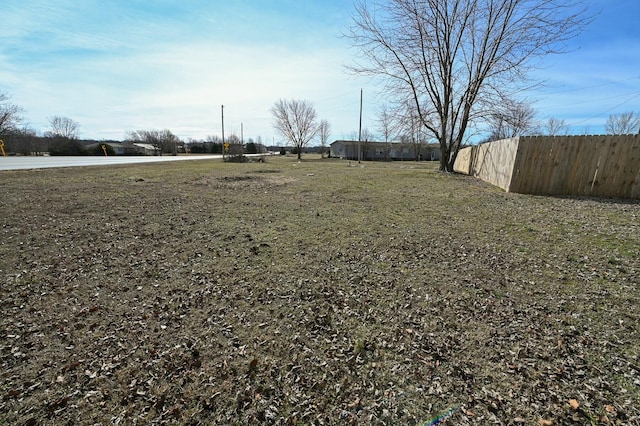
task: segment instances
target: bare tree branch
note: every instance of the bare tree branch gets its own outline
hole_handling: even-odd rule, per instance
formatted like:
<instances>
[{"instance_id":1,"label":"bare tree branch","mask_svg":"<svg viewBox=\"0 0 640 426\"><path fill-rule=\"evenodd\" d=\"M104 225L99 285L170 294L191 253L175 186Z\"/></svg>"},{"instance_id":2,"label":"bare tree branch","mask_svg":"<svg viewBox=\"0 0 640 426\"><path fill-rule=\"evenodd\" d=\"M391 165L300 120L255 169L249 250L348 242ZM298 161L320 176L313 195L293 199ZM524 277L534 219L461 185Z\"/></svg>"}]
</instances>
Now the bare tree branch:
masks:
<instances>
[{"instance_id":1,"label":"bare tree branch","mask_svg":"<svg viewBox=\"0 0 640 426\"><path fill-rule=\"evenodd\" d=\"M21 115L24 111L22 108L10 102L10 95L0 92L0 135L16 130L19 124L23 122L23 119Z\"/></svg>"},{"instance_id":2,"label":"bare tree branch","mask_svg":"<svg viewBox=\"0 0 640 426\"><path fill-rule=\"evenodd\" d=\"M567 135L569 132L569 126L564 119L559 119L554 117L550 117L547 121L539 124L533 132L535 134L551 136L556 136Z\"/></svg>"},{"instance_id":3,"label":"bare tree branch","mask_svg":"<svg viewBox=\"0 0 640 426\"><path fill-rule=\"evenodd\" d=\"M361 57L348 68L355 73L382 77L387 84L386 89L396 98L413 100L419 118L427 131L440 142L441 154L441 170L451 171L458 151L470 126L476 125L480 117L488 114L483 109L496 104L497 100L508 98L526 81L527 73L535 64L535 60L551 53L559 53L566 49L565 42L578 34L588 21L580 0L394 0L367 2L360 0L357 4L352 24L346 35L359 52Z\"/></svg>"},{"instance_id":4,"label":"bare tree branch","mask_svg":"<svg viewBox=\"0 0 640 426\"><path fill-rule=\"evenodd\" d=\"M74 140L78 138L78 130L80 126L79 123L67 117L57 116L52 117L48 118L50 129L46 134L50 137L55 137L68 140Z\"/></svg>"},{"instance_id":5,"label":"bare tree branch","mask_svg":"<svg viewBox=\"0 0 640 426\"><path fill-rule=\"evenodd\" d=\"M488 140L496 140L510 138L527 134L533 132L534 124L535 110L531 107L529 103L516 101L505 99L496 111L491 113L487 119L489 126L490 134Z\"/></svg>"}]
</instances>

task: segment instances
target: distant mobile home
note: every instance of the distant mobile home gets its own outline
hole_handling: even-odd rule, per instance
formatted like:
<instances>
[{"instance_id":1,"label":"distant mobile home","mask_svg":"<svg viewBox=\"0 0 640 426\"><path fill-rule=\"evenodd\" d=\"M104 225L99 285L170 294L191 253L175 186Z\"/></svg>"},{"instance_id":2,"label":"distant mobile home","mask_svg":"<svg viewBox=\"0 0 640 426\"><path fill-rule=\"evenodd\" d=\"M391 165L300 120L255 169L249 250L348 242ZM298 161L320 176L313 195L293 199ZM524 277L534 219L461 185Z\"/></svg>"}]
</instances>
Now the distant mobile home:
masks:
<instances>
[{"instance_id":1,"label":"distant mobile home","mask_svg":"<svg viewBox=\"0 0 640 426\"><path fill-rule=\"evenodd\" d=\"M378 161L436 161L440 159L440 150L438 144L430 144L422 143L418 144L394 142L363 141L341 140L337 140L330 144L330 153L332 157L351 160Z\"/></svg>"}]
</instances>

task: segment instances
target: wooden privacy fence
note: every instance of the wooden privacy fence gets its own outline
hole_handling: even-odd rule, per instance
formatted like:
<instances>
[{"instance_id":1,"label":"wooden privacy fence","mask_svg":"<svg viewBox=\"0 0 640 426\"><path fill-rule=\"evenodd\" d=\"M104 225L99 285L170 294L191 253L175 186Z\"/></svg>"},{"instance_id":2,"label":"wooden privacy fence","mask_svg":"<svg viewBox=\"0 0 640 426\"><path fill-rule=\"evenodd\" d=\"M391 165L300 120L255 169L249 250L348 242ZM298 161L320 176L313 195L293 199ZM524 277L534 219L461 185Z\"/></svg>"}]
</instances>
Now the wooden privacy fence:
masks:
<instances>
[{"instance_id":1,"label":"wooden privacy fence","mask_svg":"<svg viewBox=\"0 0 640 426\"><path fill-rule=\"evenodd\" d=\"M454 166L455 171L475 176L483 180L500 187L509 192L546 195L573 195L640 199L640 135L590 135L588 136L525 136L491 142L466 148L460 151Z\"/></svg>"}]
</instances>

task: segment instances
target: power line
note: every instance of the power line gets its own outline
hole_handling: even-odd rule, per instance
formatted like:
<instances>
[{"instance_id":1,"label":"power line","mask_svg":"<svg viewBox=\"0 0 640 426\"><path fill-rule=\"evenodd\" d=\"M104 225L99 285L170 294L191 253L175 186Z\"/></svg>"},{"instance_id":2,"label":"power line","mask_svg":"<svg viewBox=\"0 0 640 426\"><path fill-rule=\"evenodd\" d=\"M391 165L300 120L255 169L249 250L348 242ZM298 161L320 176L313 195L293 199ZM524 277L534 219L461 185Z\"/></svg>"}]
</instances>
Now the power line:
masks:
<instances>
[{"instance_id":1,"label":"power line","mask_svg":"<svg viewBox=\"0 0 640 426\"><path fill-rule=\"evenodd\" d=\"M631 92L629 93L625 93L606 97L587 100L582 100L578 103L581 104L596 102L612 99L619 98L631 95L634 97L640 94L640 92ZM574 102L570 103L561 105L553 105L555 108L574 107L577 103L578 102Z\"/></svg>"},{"instance_id":2,"label":"power line","mask_svg":"<svg viewBox=\"0 0 640 426\"><path fill-rule=\"evenodd\" d=\"M580 91L609 85L621 83L637 79L640 79L640 76L634 76L632 77L618 80L614 80L603 83L587 86L578 87L562 90L556 90L552 93L564 93L576 91Z\"/></svg>"},{"instance_id":3,"label":"power line","mask_svg":"<svg viewBox=\"0 0 640 426\"><path fill-rule=\"evenodd\" d=\"M587 118L575 123L575 124L572 125L578 125L588 121L595 118L601 117L608 113L609 113L614 110L636 98L640 97L640 92L639 92L635 94L635 95L621 103L603 112Z\"/></svg>"}]
</instances>

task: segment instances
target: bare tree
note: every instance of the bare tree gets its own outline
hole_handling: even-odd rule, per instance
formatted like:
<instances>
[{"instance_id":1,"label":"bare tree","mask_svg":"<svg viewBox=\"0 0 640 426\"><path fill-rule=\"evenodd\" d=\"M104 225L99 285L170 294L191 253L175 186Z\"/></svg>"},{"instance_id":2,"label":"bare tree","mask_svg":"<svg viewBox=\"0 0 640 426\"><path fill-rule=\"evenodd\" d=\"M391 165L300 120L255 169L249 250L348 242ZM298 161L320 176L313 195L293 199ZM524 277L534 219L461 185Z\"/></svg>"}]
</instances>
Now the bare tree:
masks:
<instances>
[{"instance_id":1,"label":"bare tree","mask_svg":"<svg viewBox=\"0 0 640 426\"><path fill-rule=\"evenodd\" d=\"M372 150L373 148L371 142L374 142L375 137L371 131L367 128L363 128L360 133L360 142L359 140L361 155L361 159L366 160L368 156L370 160L374 160Z\"/></svg>"},{"instance_id":2,"label":"bare tree","mask_svg":"<svg viewBox=\"0 0 640 426\"><path fill-rule=\"evenodd\" d=\"M48 117L50 129L43 134L48 141L48 150L50 155L86 155L87 151L78 139L78 135L79 123L67 117L59 116Z\"/></svg>"},{"instance_id":3,"label":"bare tree","mask_svg":"<svg viewBox=\"0 0 640 426\"><path fill-rule=\"evenodd\" d=\"M158 154L159 150L161 154L161 145L158 136L158 131L156 130L149 131L145 130L137 130L135 131L127 131L125 137L125 141L135 143L151 145L154 149L154 155Z\"/></svg>"},{"instance_id":4,"label":"bare tree","mask_svg":"<svg viewBox=\"0 0 640 426\"><path fill-rule=\"evenodd\" d=\"M607 134L627 134L640 133L640 115L633 112L624 112L626 113L613 114L608 117L605 127Z\"/></svg>"},{"instance_id":5,"label":"bare tree","mask_svg":"<svg viewBox=\"0 0 640 426\"><path fill-rule=\"evenodd\" d=\"M170 153L177 156L177 149L178 145L182 141L168 129L165 129L160 132L160 139L162 143L162 148L164 152Z\"/></svg>"},{"instance_id":6,"label":"bare tree","mask_svg":"<svg viewBox=\"0 0 640 426\"><path fill-rule=\"evenodd\" d=\"M50 130L44 134L47 136L66 140L74 140L78 139L78 131L80 126L79 123L67 117L59 116L48 117L50 128Z\"/></svg>"},{"instance_id":7,"label":"bare tree","mask_svg":"<svg viewBox=\"0 0 640 426\"><path fill-rule=\"evenodd\" d=\"M246 158L244 155L244 146L240 137L232 133L226 137L225 142L227 144L228 148L225 149L224 153L224 157L225 161L236 162L242 162L246 160Z\"/></svg>"},{"instance_id":8,"label":"bare tree","mask_svg":"<svg viewBox=\"0 0 640 426\"><path fill-rule=\"evenodd\" d=\"M40 153L48 151L48 142L46 139L40 138L36 135L36 131L26 126L20 128L16 128L7 131L2 135L5 145L5 151L12 153L18 153L22 155L37 155Z\"/></svg>"},{"instance_id":9,"label":"bare tree","mask_svg":"<svg viewBox=\"0 0 640 426\"><path fill-rule=\"evenodd\" d=\"M302 148L308 144L315 136L319 132L319 127L317 121L317 114L312 103L305 100L291 100L279 99L270 110L274 120L273 124L276 131L288 140L297 150L297 158L301 158Z\"/></svg>"},{"instance_id":10,"label":"bare tree","mask_svg":"<svg viewBox=\"0 0 640 426\"><path fill-rule=\"evenodd\" d=\"M206 148L207 146L208 152L219 154L223 154L224 151L221 137L217 135L208 135L206 138L205 143Z\"/></svg>"},{"instance_id":11,"label":"bare tree","mask_svg":"<svg viewBox=\"0 0 640 426\"><path fill-rule=\"evenodd\" d=\"M5 137L5 141L7 144L9 151L19 153L23 155L31 155L33 154L38 155L39 152L47 151L46 142L37 137L35 130L26 127L19 129L15 129L7 133Z\"/></svg>"},{"instance_id":12,"label":"bare tree","mask_svg":"<svg viewBox=\"0 0 640 426\"><path fill-rule=\"evenodd\" d=\"M390 144L390 140L396 130L396 126L394 120L394 116L390 110L389 106L385 104L379 109L376 122L377 126L377 129L384 139L385 145L384 155L386 160L388 160L391 147Z\"/></svg>"},{"instance_id":13,"label":"bare tree","mask_svg":"<svg viewBox=\"0 0 640 426\"><path fill-rule=\"evenodd\" d=\"M49 143L49 155L87 155L86 149L78 140L78 129L81 127L79 123L67 117L57 115L49 118L49 129L43 134Z\"/></svg>"},{"instance_id":14,"label":"bare tree","mask_svg":"<svg viewBox=\"0 0 640 426\"><path fill-rule=\"evenodd\" d=\"M584 9L577 9L585 0L375 0L371 2L358 0L353 22L346 35L359 50L362 59L349 68L356 73L379 76L386 80L390 92L399 97L412 99L423 125L439 141L441 153L440 170L452 171L454 162L468 130L484 112L500 99L508 98L525 79L536 58L563 50L562 43L577 35L588 20L584 15Z\"/></svg>"},{"instance_id":15,"label":"bare tree","mask_svg":"<svg viewBox=\"0 0 640 426\"><path fill-rule=\"evenodd\" d=\"M526 134L533 130L534 123L535 111L528 103L510 100L505 100L500 109L490 114L488 121L490 133L488 140L497 140L509 138Z\"/></svg>"},{"instance_id":16,"label":"bare tree","mask_svg":"<svg viewBox=\"0 0 640 426\"><path fill-rule=\"evenodd\" d=\"M320 140L321 152L321 157L324 158L324 154L327 146L331 130L330 123L326 120L321 120L319 126L318 135Z\"/></svg>"},{"instance_id":17,"label":"bare tree","mask_svg":"<svg viewBox=\"0 0 640 426\"><path fill-rule=\"evenodd\" d=\"M10 97L8 94L0 92L0 135L3 135L11 131L16 130L18 126L23 120L21 115L24 111L23 109L10 101Z\"/></svg>"},{"instance_id":18,"label":"bare tree","mask_svg":"<svg viewBox=\"0 0 640 426\"><path fill-rule=\"evenodd\" d=\"M180 141L181 140L168 129L163 130L140 130L127 132L126 136L126 140L132 142L137 142L152 145L159 154L166 153L171 153L177 156L177 146Z\"/></svg>"},{"instance_id":19,"label":"bare tree","mask_svg":"<svg viewBox=\"0 0 640 426\"><path fill-rule=\"evenodd\" d=\"M422 150L422 146L425 141L423 135L423 124L414 105L411 101L404 101L398 110L398 115L396 119L398 123L397 125L401 133L401 142L406 146L410 146L416 161L420 161L420 154Z\"/></svg>"},{"instance_id":20,"label":"bare tree","mask_svg":"<svg viewBox=\"0 0 640 426\"><path fill-rule=\"evenodd\" d=\"M564 119L560 119L552 117L550 117L547 121L540 124L534 133L542 135L555 136L561 136L569 134L569 126Z\"/></svg>"}]
</instances>

